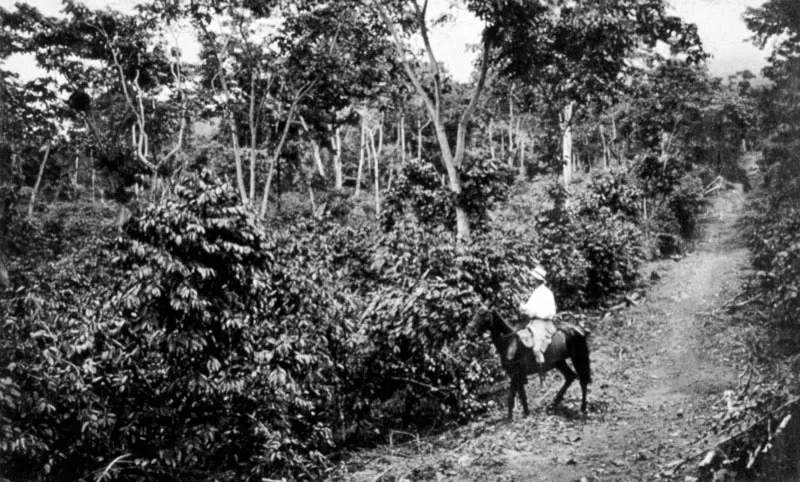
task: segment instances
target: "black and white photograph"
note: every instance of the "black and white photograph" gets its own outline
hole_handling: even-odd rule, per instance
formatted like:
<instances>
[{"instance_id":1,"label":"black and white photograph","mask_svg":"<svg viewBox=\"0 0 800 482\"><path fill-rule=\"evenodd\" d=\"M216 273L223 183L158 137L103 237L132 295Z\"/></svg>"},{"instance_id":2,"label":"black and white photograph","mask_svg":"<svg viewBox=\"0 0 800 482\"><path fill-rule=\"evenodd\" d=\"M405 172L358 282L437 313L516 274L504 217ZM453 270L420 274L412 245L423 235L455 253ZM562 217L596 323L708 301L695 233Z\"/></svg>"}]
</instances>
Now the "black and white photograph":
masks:
<instances>
[{"instance_id":1,"label":"black and white photograph","mask_svg":"<svg viewBox=\"0 0 800 482\"><path fill-rule=\"evenodd\" d=\"M800 482L800 0L0 0L0 482Z\"/></svg>"}]
</instances>

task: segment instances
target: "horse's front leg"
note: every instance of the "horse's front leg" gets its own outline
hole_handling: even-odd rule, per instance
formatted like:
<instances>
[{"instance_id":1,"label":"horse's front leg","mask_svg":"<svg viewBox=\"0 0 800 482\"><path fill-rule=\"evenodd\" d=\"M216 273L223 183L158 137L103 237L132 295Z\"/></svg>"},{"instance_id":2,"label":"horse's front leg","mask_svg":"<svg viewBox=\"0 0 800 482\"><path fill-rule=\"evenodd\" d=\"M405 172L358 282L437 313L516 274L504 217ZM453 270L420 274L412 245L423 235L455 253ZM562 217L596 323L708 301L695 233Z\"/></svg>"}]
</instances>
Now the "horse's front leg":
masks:
<instances>
[{"instance_id":1,"label":"horse's front leg","mask_svg":"<svg viewBox=\"0 0 800 482\"><path fill-rule=\"evenodd\" d=\"M561 388L558 392L553 402L553 406L560 404L564 397L565 393L577 376L576 374L568 365L565 360L561 360L552 365L560 371L564 378L564 383Z\"/></svg>"}]
</instances>

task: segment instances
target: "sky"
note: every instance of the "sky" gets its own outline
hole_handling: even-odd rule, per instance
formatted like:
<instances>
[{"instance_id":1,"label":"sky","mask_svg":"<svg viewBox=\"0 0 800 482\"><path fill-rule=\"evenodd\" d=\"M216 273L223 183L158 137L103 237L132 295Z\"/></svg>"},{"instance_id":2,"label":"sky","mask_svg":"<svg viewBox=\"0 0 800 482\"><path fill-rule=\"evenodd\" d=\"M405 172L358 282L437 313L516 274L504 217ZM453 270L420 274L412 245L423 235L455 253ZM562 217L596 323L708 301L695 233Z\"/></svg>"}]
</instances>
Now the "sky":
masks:
<instances>
[{"instance_id":1,"label":"sky","mask_svg":"<svg viewBox=\"0 0 800 482\"><path fill-rule=\"evenodd\" d=\"M765 63L768 52L762 51L747 41L750 35L741 17L747 7L759 7L766 0L668 0L671 4L671 11L685 20L697 24L699 33L707 51L713 55L708 65L713 75L725 77L738 71L747 69L758 75ZM477 43L483 25L468 12L462 9L450 9L454 19L452 23L439 27L433 32L432 41L437 58L445 64L456 80L463 82L469 80L476 54L468 50L468 46ZM37 73L33 58L15 58L6 64L15 67L25 81ZM98 8L107 6L129 12L134 0L83 0L90 8ZM62 6L60 0L24 0L48 15L56 15ZM179 38L184 56L189 60L196 56L197 48L187 37ZM431 0L431 14L447 11L452 0ZM0 0L0 6L10 9L17 0Z\"/></svg>"}]
</instances>

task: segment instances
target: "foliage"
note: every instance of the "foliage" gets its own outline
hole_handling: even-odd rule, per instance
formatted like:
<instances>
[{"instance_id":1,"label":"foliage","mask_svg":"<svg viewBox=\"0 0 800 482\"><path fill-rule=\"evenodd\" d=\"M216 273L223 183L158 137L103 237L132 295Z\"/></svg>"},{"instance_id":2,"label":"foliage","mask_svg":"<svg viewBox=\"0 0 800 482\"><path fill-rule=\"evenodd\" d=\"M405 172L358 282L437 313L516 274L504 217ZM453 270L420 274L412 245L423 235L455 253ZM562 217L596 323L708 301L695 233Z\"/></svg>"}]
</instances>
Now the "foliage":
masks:
<instances>
[{"instance_id":1,"label":"foliage","mask_svg":"<svg viewBox=\"0 0 800 482\"><path fill-rule=\"evenodd\" d=\"M691 166L687 161L675 158L668 158L664 163L655 156L647 156L635 165L634 170L644 194L651 198L662 199L672 194L680 182L680 179L690 170Z\"/></svg>"},{"instance_id":2,"label":"foliage","mask_svg":"<svg viewBox=\"0 0 800 482\"><path fill-rule=\"evenodd\" d=\"M406 210L410 211L421 224L434 227L442 226L455 231L455 208L456 198L447 187L443 177L431 163L421 160L410 160L402 169L395 183L386 195L385 208L382 214L382 224L387 228L391 228L398 218L402 217ZM467 211L475 229L479 232L486 231L489 227L488 214L492 208L506 200L515 175L513 169L496 161L474 154L466 158L462 179L461 203Z\"/></svg>"},{"instance_id":3,"label":"foliage","mask_svg":"<svg viewBox=\"0 0 800 482\"><path fill-rule=\"evenodd\" d=\"M631 205L618 205L620 200L630 196L635 197L639 195L638 189L628 181L609 175L603 175L592 181L582 199L583 203L576 207L564 206L557 199L566 195L563 186L555 185L550 188L550 195L556 198L554 208L544 213L537 219L536 226L542 261L550 273L548 278L561 307L568 309L595 305L610 297L631 290L638 279L638 269L644 258L642 247L642 231L637 218L631 218ZM618 208L622 212L614 212L612 208Z\"/></svg>"},{"instance_id":4,"label":"foliage","mask_svg":"<svg viewBox=\"0 0 800 482\"><path fill-rule=\"evenodd\" d=\"M12 427L21 426L8 441L16 449L7 452L11 466L29 466L68 480L84 476L116 456L127 453L125 462L116 469L118 478L173 477L233 470L255 477L295 473L307 478L323 465L320 451L331 446L330 430L319 421L317 407L325 393L317 388L327 359L319 354L307 324L312 320L294 298L308 279L288 280L273 259L268 242L251 215L243 211L233 190L204 174L179 187L177 199L146 208L125 227L130 237L121 241L120 272L103 282L75 276L79 297L30 295L19 302L18 317L6 327L8 340L20 343L4 373L21 396L8 401ZM89 257L97 274L109 274L97 265L109 261L107 256ZM29 407L41 407L38 418L28 415ZM44 434L26 443L30 434ZM54 284L71 286L65 279Z\"/></svg>"},{"instance_id":5,"label":"foliage","mask_svg":"<svg viewBox=\"0 0 800 482\"><path fill-rule=\"evenodd\" d=\"M613 295L626 292L634 288L638 277L638 269L644 258L640 228L631 222L610 213L601 211L598 216L589 219L582 225L580 249L588 263L586 293L588 300L596 303Z\"/></svg>"},{"instance_id":6,"label":"foliage","mask_svg":"<svg viewBox=\"0 0 800 482\"><path fill-rule=\"evenodd\" d=\"M548 284L554 292L559 308L568 310L585 306L587 302L587 288L590 265L580 247L581 241L579 233L570 217L565 215L553 216L543 215L538 218L536 224L536 231L538 238L538 256L548 272Z\"/></svg>"},{"instance_id":7,"label":"foliage","mask_svg":"<svg viewBox=\"0 0 800 482\"><path fill-rule=\"evenodd\" d=\"M761 168L764 173L765 197L755 218L749 242L753 254L752 261L757 273L755 288L757 298L763 300L772 318L784 323L797 325L796 317L800 306L800 251L800 228L797 205L800 194L800 170L798 166L798 133L800 129L800 99L797 88L798 74L800 63L800 28L797 21L800 14L795 3L783 0L769 0L760 7L748 9L744 18L754 34L754 42L762 48L770 41L773 48L768 65L762 72L775 83L762 96L762 110L764 133L768 138L764 147Z\"/></svg>"},{"instance_id":8,"label":"foliage","mask_svg":"<svg viewBox=\"0 0 800 482\"><path fill-rule=\"evenodd\" d=\"M579 214L583 216L597 216L605 208L613 214L617 214L630 221L637 221L641 214L641 201L643 194L641 190L626 172L621 170L601 171L590 178L587 188L580 202Z\"/></svg>"},{"instance_id":9,"label":"foliage","mask_svg":"<svg viewBox=\"0 0 800 482\"><path fill-rule=\"evenodd\" d=\"M699 178L687 175L681 178L675 190L669 198L668 203L669 213L676 222L676 229L671 229L666 232L679 234L683 238L688 239L694 236L697 232L697 223L700 215L707 202L703 194L703 187Z\"/></svg>"},{"instance_id":10,"label":"foliage","mask_svg":"<svg viewBox=\"0 0 800 482\"><path fill-rule=\"evenodd\" d=\"M752 258L753 265L757 272L758 289L763 301L781 322L796 323L796 314L800 308L800 256L800 211L791 205L780 210L780 217L763 216L750 233L749 246L753 253Z\"/></svg>"}]
</instances>

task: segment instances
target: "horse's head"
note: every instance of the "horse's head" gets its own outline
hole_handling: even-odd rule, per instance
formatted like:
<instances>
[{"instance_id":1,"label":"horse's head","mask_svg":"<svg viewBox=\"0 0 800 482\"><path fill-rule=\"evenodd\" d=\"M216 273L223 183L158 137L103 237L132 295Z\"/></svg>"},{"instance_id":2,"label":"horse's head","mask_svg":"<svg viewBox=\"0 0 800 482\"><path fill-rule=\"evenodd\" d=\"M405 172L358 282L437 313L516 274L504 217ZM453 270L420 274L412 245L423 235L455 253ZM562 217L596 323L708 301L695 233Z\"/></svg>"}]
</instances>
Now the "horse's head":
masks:
<instances>
[{"instance_id":1,"label":"horse's head","mask_svg":"<svg viewBox=\"0 0 800 482\"><path fill-rule=\"evenodd\" d=\"M480 334L489 329L492 321L492 313L487 307L481 307L476 311L467 327L467 334L471 335Z\"/></svg>"}]
</instances>

